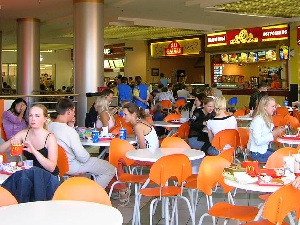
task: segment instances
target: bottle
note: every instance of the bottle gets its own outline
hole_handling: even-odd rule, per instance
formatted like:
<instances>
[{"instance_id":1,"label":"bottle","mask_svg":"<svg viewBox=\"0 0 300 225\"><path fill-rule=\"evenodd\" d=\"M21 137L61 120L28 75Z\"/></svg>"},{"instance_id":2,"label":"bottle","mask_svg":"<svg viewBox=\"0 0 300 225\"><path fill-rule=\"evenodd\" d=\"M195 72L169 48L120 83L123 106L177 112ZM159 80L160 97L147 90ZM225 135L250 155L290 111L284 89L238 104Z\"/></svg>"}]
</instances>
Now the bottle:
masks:
<instances>
[{"instance_id":1,"label":"bottle","mask_svg":"<svg viewBox=\"0 0 300 225\"><path fill-rule=\"evenodd\" d=\"M288 102L288 97L285 97L285 99L283 103L284 107L288 107L289 101Z\"/></svg>"}]
</instances>

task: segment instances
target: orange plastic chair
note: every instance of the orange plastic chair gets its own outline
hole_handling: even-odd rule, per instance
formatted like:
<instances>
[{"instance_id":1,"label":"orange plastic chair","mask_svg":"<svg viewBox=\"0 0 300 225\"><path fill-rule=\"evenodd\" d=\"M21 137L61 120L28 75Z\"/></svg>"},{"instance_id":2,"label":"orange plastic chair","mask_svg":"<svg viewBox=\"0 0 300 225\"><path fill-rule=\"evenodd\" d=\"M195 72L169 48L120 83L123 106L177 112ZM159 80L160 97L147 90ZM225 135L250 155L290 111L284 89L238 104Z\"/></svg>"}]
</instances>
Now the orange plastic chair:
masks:
<instances>
[{"instance_id":1,"label":"orange plastic chair","mask_svg":"<svg viewBox=\"0 0 300 225\"><path fill-rule=\"evenodd\" d=\"M125 119L121 116L119 115L115 115L114 120L115 118L115 126L116 126L131 127L132 129L132 124L130 123L126 123Z\"/></svg>"},{"instance_id":2,"label":"orange plastic chair","mask_svg":"<svg viewBox=\"0 0 300 225\"><path fill-rule=\"evenodd\" d=\"M219 156L227 160L231 163L233 163L235 149L234 148L231 148L227 149L223 151L219 154Z\"/></svg>"},{"instance_id":3,"label":"orange plastic chair","mask_svg":"<svg viewBox=\"0 0 300 225\"><path fill-rule=\"evenodd\" d=\"M290 116L288 113L283 119L283 121L284 125L288 125L290 128L291 129L296 130L297 132L297 128L299 127L299 120L295 117L294 116Z\"/></svg>"},{"instance_id":4,"label":"orange plastic chair","mask_svg":"<svg viewBox=\"0 0 300 225\"><path fill-rule=\"evenodd\" d=\"M284 116L282 115L273 115L272 118L273 122L275 127L282 126L284 126L283 120Z\"/></svg>"},{"instance_id":5,"label":"orange plastic chair","mask_svg":"<svg viewBox=\"0 0 300 225\"><path fill-rule=\"evenodd\" d=\"M182 196L183 190L183 182L191 175L192 171L192 167L190 161L186 155L180 154L175 154L171 155L164 156L157 160L153 165L150 170L149 177L148 181L142 187L138 196L138 200L140 202L141 196L154 197L150 205L150 225L152 225L152 221L153 209L156 202L161 201L163 196L166 200L164 201L165 205L163 206L167 211L169 207L168 202L169 197L175 198L172 204L173 210L171 217L171 225L174 218L174 216L178 216L177 208L177 202L178 198L183 199L186 203L188 207L192 220L192 224L195 224L195 220L189 200L186 197ZM168 179L176 177L177 182L171 185L171 181L167 187ZM158 186L154 186L148 187L147 185L151 181ZM169 218L167 218L169 214L166 212L165 214L166 218L167 222Z\"/></svg>"},{"instance_id":6,"label":"orange plastic chair","mask_svg":"<svg viewBox=\"0 0 300 225\"><path fill-rule=\"evenodd\" d=\"M296 220L300 219L299 218L299 213L300 209L299 205L300 191L292 186L291 184L284 186L279 189L275 192L271 194L267 200L263 211L262 216L264 219L258 221L247 223L247 225L261 225L282 224L286 225L291 224L295 224L295 221L291 221L291 217L289 217L290 223L283 222L283 221L287 216L290 212L295 211L296 213Z\"/></svg>"},{"instance_id":7,"label":"orange plastic chair","mask_svg":"<svg viewBox=\"0 0 300 225\"><path fill-rule=\"evenodd\" d=\"M129 171L130 172L126 173L118 174L116 169L116 178L117 180L112 184L109 192L109 196L111 196L114 186L119 183L126 183L135 184L135 197L137 197L137 195L142 184L145 183L148 177L147 175L141 175L133 174L132 170L130 166L134 166L135 160L130 159L125 156L127 152L135 150L134 146L129 143L128 141L119 139L120 138L116 138L111 141L109 152L109 162L114 166L117 168L119 167L119 161L122 161L124 165L128 167ZM136 218L137 212L135 207L133 214L133 220L137 219Z\"/></svg>"},{"instance_id":8,"label":"orange plastic chair","mask_svg":"<svg viewBox=\"0 0 300 225\"><path fill-rule=\"evenodd\" d=\"M180 99L176 101L175 104L175 108L179 110L180 111L184 106L185 108L186 103L187 102L183 99Z\"/></svg>"},{"instance_id":9,"label":"orange plastic chair","mask_svg":"<svg viewBox=\"0 0 300 225\"><path fill-rule=\"evenodd\" d=\"M188 145L188 143L184 141L184 140L179 137L168 137L164 138L161 144L161 148L183 148L188 149L192 148Z\"/></svg>"},{"instance_id":10,"label":"orange plastic chair","mask_svg":"<svg viewBox=\"0 0 300 225\"><path fill-rule=\"evenodd\" d=\"M104 189L98 184L94 181L84 177L72 177L61 184L54 193L53 200L71 200L82 201L93 202L103 204L110 206L112 205L109 197Z\"/></svg>"},{"instance_id":11,"label":"orange plastic chair","mask_svg":"<svg viewBox=\"0 0 300 225\"><path fill-rule=\"evenodd\" d=\"M266 163L266 168L280 168L284 167L283 158L284 156L288 156L293 154L297 154L298 152L299 151L295 148L289 147L285 147L277 150L273 153L271 154Z\"/></svg>"},{"instance_id":12,"label":"orange plastic chair","mask_svg":"<svg viewBox=\"0 0 300 225\"><path fill-rule=\"evenodd\" d=\"M4 188L0 186L0 207L3 206L7 206L11 205L18 204L17 200L16 199L9 191Z\"/></svg>"},{"instance_id":13,"label":"orange plastic chair","mask_svg":"<svg viewBox=\"0 0 300 225\"><path fill-rule=\"evenodd\" d=\"M164 109L168 110L168 111L172 109L172 102L169 100L163 100L162 99L161 104L163 111Z\"/></svg>"},{"instance_id":14,"label":"orange plastic chair","mask_svg":"<svg viewBox=\"0 0 300 225\"><path fill-rule=\"evenodd\" d=\"M200 166L197 181L197 189L203 192L207 196L209 200L207 201L208 205L208 212L203 214L200 218L199 224L202 224L203 220L206 216L212 216L213 224L215 224L215 217L222 218L226 220L235 220L239 221L246 222L254 220L259 210L257 207L249 206L243 206L235 205L230 192L234 188L229 186L224 183L224 178L222 174L224 168L229 167L231 163L227 160L219 156L206 156L203 160ZM213 204L213 199L212 194L215 187L217 183L224 189L224 193L228 194L228 198L231 202L223 202L223 201Z\"/></svg>"},{"instance_id":15,"label":"orange plastic chair","mask_svg":"<svg viewBox=\"0 0 300 225\"><path fill-rule=\"evenodd\" d=\"M178 137L179 137L183 139L187 139L189 135L190 129L190 127L188 122L189 121L185 122L179 127L177 133L178 131Z\"/></svg>"},{"instance_id":16,"label":"orange plastic chair","mask_svg":"<svg viewBox=\"0 0 300 225\"><path fill-rule=\"evenodd\" d=\"M69 167L67 155L64 149L59 144L58 147L58 152L57 165L59 169L59 176L62 177L67 174L68 170L69 172Z\"/></svg>"},{"instance_id":17,"label":"orange plastic chair","mask_svg":"<svg viewBox=\"0 0 300 225\"><path fill-rule=\"evenodd\" d=\"M240 110L236 110L233 114L233 116L237 117L242 116L246 115L245 114L245 110L239 109Z\"/></svg>"},{"instance_id":18,"label":"orange plastic chair","mask_svg":"<svg viewBox=\"0 0 300 225\"><path fill-rule=\"evenodd\" d=\"M240 145L240 137L238 131L234 129L226 129L219 132L214 136L211 144L213 146L221 151L224 149L225 145L229 145L235 149L239 147Z\"/></svg>"},{"instance_id":19,"label":"orange plastic chair","mask_svg":"<svg viewBox=\"0 0 300 225\"><path fill-rule=\"evenodd\" d=\"M164 118L165 123L166 122L173 120L179 120L181 117L181 115L179 114L172 113L168 115Z\"/></svg>"},{"instance_id":20,"label":"orange plastic chair","mask_svg":"<svg viewBox=\"0 0 300 225\"><path fill-rule=\"evenodd\" d=\"M1 123L1 138L5 141L7 141L8 140L3 126L3 123Z\"/></svg>"},{"instance_id":21,"label":"orange plastic chair","mask_svg":"<svg viewBox=\"0 0 300 225\"><path fill-rule=\"evenodd\" d=\"M116 126L112 128L111 128L109 132L116 136L118 136L120 132L121 127L120 126ZM133 128L126 125L127 126L123 126L124 129L125 127L127 134L134 134Z\"/></svg>"},{"instance_id":22,"label":"orange plastic chair","mask_svg":"<svg viewBox=\"0 0 300 225\"><path fill-rule=\"evenodd\" d=\"M153 123L153 119L149 116L148 115L145 119L148 123L152 125Z\"/></svg>"},{"instance_id":23,"label":"orange plastic chair","mask_svg":"<svg viewBox=\"0 0 300 225\"><path fill-rule=\"evenodd\" d=\"M276 115L282 115L284 118L285 115L289 115L289 113L288 108L284 107L277 107L276 111Z\"/></svg>"},{"instance_id":24,"label":"orange plastic chair","mask_svg":"<svg viewBox=\"0 0 300 225\"><path fill-rule=\"evenodd\" d=\"M248 140L249 142L250 133L249 129L245 128L243 128L239 127L238 130L240 138L240 147L244 157L245 162L247 160L248 160L247 150Z\"/></svg>"}]
</instances>

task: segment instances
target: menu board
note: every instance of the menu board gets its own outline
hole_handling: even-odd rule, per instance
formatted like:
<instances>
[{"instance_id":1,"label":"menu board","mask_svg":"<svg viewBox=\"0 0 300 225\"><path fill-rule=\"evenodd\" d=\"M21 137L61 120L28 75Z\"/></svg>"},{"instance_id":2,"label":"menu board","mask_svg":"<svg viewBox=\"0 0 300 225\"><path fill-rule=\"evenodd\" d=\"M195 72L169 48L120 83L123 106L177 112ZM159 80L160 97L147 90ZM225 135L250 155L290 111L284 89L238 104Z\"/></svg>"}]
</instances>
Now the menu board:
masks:
<instances>
[{"instance_id":1,"label":"menu board","mask_svg":"<svg viewBox=\"0 0 300 225\"><path fill-rule=\"evenodd\" d=\"M229 62L232 63L237 63L238 61L238 57L237 53L230 53L229 55L228 53Z\"/></svg>"},{"instance_id":2,"label":"menu board","mask_svg":"<svg viewBox=\"0 0 300 225\"><path fill-rule=\"evenodd\" d=\"M114 61L113 60L109 60L108 59L110 68L116 68L114 64Z\"/></svg>"},{"instance_id":3,"label":"menu board","mask_svg":"<svg viewBox=\"0 0 300 225\"><path fill-rule=\"evenodd\" d=\"M259 61L265 61L266 59L266 52L264 51L259 51L257 52L258 60Z\"/></svg>"},{"instance_id":4,"label":"menu board","mask_svg":"<svg viewBox=\"0 0 300 225\"><path fill-rule=\"evenodd\" d=\"M243 52L241 52L239 58L238 56L238 61L241 63L247 63L248 55L247 53Z\"/></svg>"},{"instance_id":5,"label":"menu board","mask_svg":"<svg viewBox=\"0 0 300 225\"><path fill-rule=\"evenodd\" d=\"M104 68L110 68L108 60L104 60Z\"/></svg>"},{"instance_id":6,"label":"menu board","mask_svg":"<svg viewBox=\"0 0 300 225\"><path fill-rule=\"evenodd\" d=\"M269 50L267 51L266 52L266 60L271 61L276 60L276 51L274 50Z\"/></svg>"},{"instance_id":7,"label":"menu board","mask_svg":"<svg viewBox=\"0 0 300 225\"><path fill-rule=\"evenodd\" d=\"M258 60L258 56L257 52L249 52L248 55L248 62L251 62L249 63L253 62L257 62Z\"/></svg>"},{"instance_id":8,"label":"menu board","mask_svg":"<svg viewBox=\"0 0 300 225\"><path fill-rule=\"evenodd\" d=\"M117 59L115 60L114 61L115 67L118 68L124 68L124 66L123 59Z\"/></svg>"},{"instance_id":9,"label":"menu board","mask_svg":"<svg viewBox=\"0 0 300 225\"><path fill-rule=\"evenodd\" d=\"M289 46L280 46L279 51L279 56L280 60L288 60L289 58Z\"/></svg>"}]
</instances>

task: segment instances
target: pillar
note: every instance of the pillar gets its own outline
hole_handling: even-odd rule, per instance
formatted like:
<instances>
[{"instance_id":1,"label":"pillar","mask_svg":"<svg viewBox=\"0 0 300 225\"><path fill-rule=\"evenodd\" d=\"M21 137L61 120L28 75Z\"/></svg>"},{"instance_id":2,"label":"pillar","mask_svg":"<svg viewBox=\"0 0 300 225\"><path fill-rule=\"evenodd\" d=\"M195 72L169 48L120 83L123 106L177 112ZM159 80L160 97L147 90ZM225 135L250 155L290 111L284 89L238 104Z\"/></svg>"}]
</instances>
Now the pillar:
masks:
<instances>
[{"instance_id":1,"label":"pillar","mask_svg":"<svg viewBox=\"0 0 300 225\"><path fill-rule=\"evenodd\" d=\"M103 86L104 60L104 55L103 51L104 41L103 14L103 6L104 0L73 0L74 6L74 76L75 82L74 89L76 94L79 94L77 108L77 120L79 126L83 126L87 109L87 100L86 93L97 92L97 86Z\"/></svg>"},{"instance_id":2,"label":"pillar","mask_svg":"<svg viewBox=\"0 0 300 225\"><path fill-rule=\"evenodd\" d=\"M32 91L39 91L40 81L40 20L33 18L18 18L17 21L17 94L23 95L27 95L32 94Z\"/></svg>"}]
</instances>

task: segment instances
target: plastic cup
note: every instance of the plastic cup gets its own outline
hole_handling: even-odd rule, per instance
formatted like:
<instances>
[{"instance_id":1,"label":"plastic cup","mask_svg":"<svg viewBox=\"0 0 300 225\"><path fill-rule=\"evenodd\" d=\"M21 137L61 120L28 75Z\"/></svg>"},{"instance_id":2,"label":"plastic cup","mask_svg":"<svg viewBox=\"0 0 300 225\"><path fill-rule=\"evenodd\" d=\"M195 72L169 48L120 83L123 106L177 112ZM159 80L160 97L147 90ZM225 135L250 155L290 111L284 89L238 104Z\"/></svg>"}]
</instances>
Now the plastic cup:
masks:
<instances>
[{"instance_id":1,"label":"plastic cup","mask_svg":"<svg viewBox=\"0 0 300 225\"><path fill-rule=\"evenodd\" d=\"M10 150L10 155L13 156L21 156L23 151L24 146L22 145L11 145Z\"/></svg>"},{"instance_id":2,"label":"plastic cup","mask_svg":"<svg viewBox=\"0 0 300 225\"><path fill-rule=\"evenodd\" d=\"M93 143L98 143L99 141L99 131L92 131L92 137Z\"/></svg>"},{"instance_id":3,"label":"plastic cup","mask_svg":"<svg viewBox=\"0 0 300 225\"><path fill-rule=\"evenodd\" d=\"M29 169L29 168L33 167L33 160L26 160L22 163L24 163L24 167L25 169Z\"/></svg>"}]
</instances>

